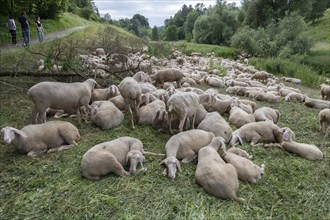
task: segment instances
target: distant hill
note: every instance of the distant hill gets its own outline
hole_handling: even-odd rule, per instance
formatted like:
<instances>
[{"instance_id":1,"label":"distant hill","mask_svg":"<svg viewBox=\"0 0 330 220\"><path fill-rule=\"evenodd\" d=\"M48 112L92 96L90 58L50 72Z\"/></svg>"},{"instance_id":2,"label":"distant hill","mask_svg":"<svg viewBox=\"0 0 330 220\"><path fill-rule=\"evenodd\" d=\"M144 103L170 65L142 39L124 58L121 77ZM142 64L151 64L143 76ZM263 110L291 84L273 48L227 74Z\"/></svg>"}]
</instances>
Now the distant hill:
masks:
<instances>
[{"instance_id":1,"label":"distant hill","mask_svg":"<svg viewBox=\"0 0 330 220\"><path fill-rule=\"evenodd\" d=\"M324 17L314 23L311 23L308 25L310 29L309 30L308 32L314 37L316 41L320 41L330 43L330 9L328 9L325 13Z\"/></svg>"}]
</instances>

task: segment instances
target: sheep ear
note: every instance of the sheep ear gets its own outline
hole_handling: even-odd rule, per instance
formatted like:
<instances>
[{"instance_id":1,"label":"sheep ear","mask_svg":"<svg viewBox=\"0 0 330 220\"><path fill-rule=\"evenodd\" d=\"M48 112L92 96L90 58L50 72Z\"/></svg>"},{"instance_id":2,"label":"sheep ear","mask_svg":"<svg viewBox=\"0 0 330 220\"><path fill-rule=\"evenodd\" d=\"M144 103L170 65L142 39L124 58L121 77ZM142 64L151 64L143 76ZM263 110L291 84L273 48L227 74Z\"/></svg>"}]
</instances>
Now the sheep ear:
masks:
<instances>
[{"instance_id":1,"label":"sheep ear","mask_svg":"<svg viewBox=\"0 0 330 220\"><path fill-rule=\"evenodd\" d=\"M125 159L126 162L126 164L131 156L132 156L132 152L128 152L126 156L126 161Z\"/></svg>"},{"instance_id":2,"label":"sheep ear","mask_svg":"<svg viewBox=\"0 0 330 220\"><path fill-rule=\"evenodd\" d=\"M165 158L164 160L163 160L158 164L162 165L160 164L165 164L166 160Z\"/></svg>"},{"instance_id":3,"label":"sheep ear","mask_svg":"<svg viewBox=\"0 0 330 220\"><path fill-rule=\"evenodd\" d=\"M180 173L182 171L181 168L179 160L176 160L176 164L179 171Z\"/></svg>"},{"instance_id":4,"label":"sheep ear","mask_svg":"<svg viewBox=\"0 0 330 220\"><path fill-rule=\"evenodd\" d=\"M243 141L241 137L239 137L241 136L237 134L237 137L240 145L243 145Z\"/></svg>"},{"instance_id":5,"label":"sheep ear","mask_svg":"<svg viewBox=\"0 0 330 220\"><path fill-rule=\"evenodd\" d=\"M22 137L27 138L27 135L23 132L22 131L15 128L11 128L12 132L13 132L18 135Z\"/></svg>"},{"instance_id":6,"label":"sheep ear","mask_svg":"<svg viewBox=\"0 0 330 220\"><path fill-rule=\"evenodd\" d=\"M288 130L289 129L285 129L285 130L283 134L283 138L286 142L287 141L289 140L291 135L290 134Z\"/></svg>"}]
</instances>

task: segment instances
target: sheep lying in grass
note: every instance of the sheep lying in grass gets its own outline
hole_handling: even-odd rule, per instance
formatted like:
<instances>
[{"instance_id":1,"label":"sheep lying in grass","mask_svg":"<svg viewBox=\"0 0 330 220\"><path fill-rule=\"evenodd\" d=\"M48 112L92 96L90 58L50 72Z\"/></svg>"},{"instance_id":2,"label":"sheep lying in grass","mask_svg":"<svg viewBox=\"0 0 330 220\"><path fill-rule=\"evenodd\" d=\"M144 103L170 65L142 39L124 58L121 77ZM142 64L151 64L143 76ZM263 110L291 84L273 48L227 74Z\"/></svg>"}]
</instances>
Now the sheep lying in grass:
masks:
<instances>
[{"instance_id":1,"label":"sheep lying in grass","mask_svg":"<svg viewBox=\"0 0 330 220\"><path fill-rule=\"evenodd\" d=\"M91 98L91 94L95 86L99 86L94 79L89 79L81 83L72 83L50 82L44 82L38 83L30 88L27 93L29 98L34 102L34 108L32 112L32 122L33 124L45 122L46 120L46 109L49 107L56 109L70 109L72 108L76 110L77 117L80 119L80 113L79 109L81 106L85 106L89 113L90 109L89 103Z\"/></svg>"},{"instance_id":2,"label":"sheep lying in grass","mask_svg":"<svg viewBox=\"0 0 330 220\"><path fill-rule=\"evenodd\" d=\"M258 121L265 121L269 120L274 122L273 123L277 124L279 120L280 116L280 112L277 110L273 109L269 107L262 107L258 109L254 112L255 120Z\"/></svg>"},{"instance_id":3,"label":"sheep lying in grass","mask_svg":"<svg viewBox=\"0 0 330 220\"><path fill-rule=\"evenodd\" d=\"M323 100L330 100L330 85L322 84L320 85L321 89L321 95Z\"/></svg>"},{"instance_id":4,"label":"sheep lying in grass","mask_svg":"<svg viewBox=\"0 0 330 220\"><path fill-rule=\"evenodd\" d=\"M283 141L281 144L282 148L287 151L290 152L294 153L303 158L310 160L322 160L323 158L323 154L317 146L311 144L299 143L294 141L295 137L295 135L293 131L289 128L285 128L285 131L283 135Z\"/></svg>"},{"instance_id":5,"label":"sheep lying in grass","mask_svg":"<svg viewBox=\"0 0 330 220\"><path fill-rule=\"evenodd\" d=\"M327 137L329 134L328 132L330 131L330 109L324 109L319 112L319 119L321 126L321 131L324 131L326 134Z\"/></svg>"},{"instance_id":6,"label":"sheep lying in grass","mask_svg":"<svg viewBox=\"0 0 330 220\"><path fill-rule=\"evenodd\" d=\"M167 176L172 179L176 177L177 167L181 172L180 164L179 160L182 160L182 163L188 163L192 161L197 155L199 149L209 144L214 137L215 137L213 133L198 129L188 130L172 136L167 142L165 146L166 154L166 158L159 164L165 164L167 168L164 171L164 175L167 171Z\"/></svg>"},{"instance_id":7,"label":"sheep lying in grass","mask_svg":"<svg viewBox=\"0 0 330 220\"><path fill-rule=\"evenodd\" d=\"M138 139L130 137L122 137L117 139L110 141L98 144L89 149L83 156L81 163L81 168L82 174L85 178L97 180L102 176L110 173L114 173L120 176L125 176L136 175L140 173L145 171L142 164L145 159L143 155L143 146L142 142ZM129 163L129 173L124 169ZM138 163L141 165L141 169L137 170Z\"/></svg>"},{"instance_id":8,"label":"sheep lying in grass","mask_svg":"<svg viewBox=\"0 0 330 220\"><path fill-rule=\"evenodd\" d=\"M138 124L143 124L159 126L159 127L166 128L167 126L168 114L167 116L166 106L164 102L160 100L156 100L140 108L137 115L138 119Z\"/></svg>"},{"instance_id":9,"label":"sheep lying in grass","mask_svg":"<svg viewBox=\"0 0 330 220\"><path fill-rule=\"evenodd\" d=\"M151 80L153 80L157 86L157 84L159 84L163 85L164 82L171 82L175 81L176 82L178 87L180 88L181 86L181 80L184 76L184 75L180 70L172 68L168 68L168 69L161 70L156 73L152 75L150 75Z\"/></svg>"},{"instance_id":10,"label":"sheep lying in grass","mask_svg":"<svg viewBox=\"0 0 330 220\"><path fill-rule=\"evenodd\" d=\"M295 92L293 92L289 93L289 94L285 96L285 101L291 102L296 101L300 102L304 102L305 96L303 94Z\"/></svg>"},{"instance_id":11,"label":"sheep lying in grass","mask_svg":"<svg viewBox=\"0 0 330 220\"><path fill-rule=\"evenodd\" d=\"M234 166L237 172L237 175L240 180L247 181L256 184L261 178L264 173L264 164L261 165L261 167L258 166L248 159L244 157L242 157L234 153L229 152L225 152L227 153L221 156L227 164L228 163Z\"/></svg>"},{"instance_id":12,"label":"sheep lying in grass","mask_svg":"<svg viewBox=\"0 0 330 220\"><path fill-rule=\"evenodd\" d=\"M330 109L330 101L323 100L310 98L307 96L305 96L304 103L304 105L311 108L322 109Z\"/></svg>"},{"instance_id":13,"label":"sheep lying in grass","mask_svg":"<svg viewBox=\"0 0 330 220\"><path fill-rule=\"evenodd\" d=\"M209 194L222 199L232 199L239 202L244 202L245 200L236 196L239 186L238 178L237 173L234 166L230 164L226 164L224 160L220 156L215 148L211 146L206 146L199 150L198 155L198 162L197 167L195 173L195 178L196 182L204 188ZM226 151L223 148L222 151Z\"/></svg>"},{"instance_id":14,"label":"sheep lying in grass","mask_svg":"<svg viewBox=\"0 0 330 220\"><path fill-rule=\"evenodd\" d=\"M74 125L69 122L59 121L50 121L42 124L28 125L19 130L15 128L11 127L5 127L0 130L3 135L3 139L5 144L9 144L13 143L18 149L29 156L33 156L45 153L59 151L71 148L77 145L76 141L78 141L80 137L79 131Z\"/></svg>"},{"instance_id":15,"label":"sheep lying in grass","mask_svg":"<svg viewBox=\"0 0 330 220\"><path fill-rule=\"evenodd\" d=\"M134 122L134 117L137 113L138 112L141 99L142 92L141 87L140 87L138 82L131 77L125 77L118 86L120 93L124 100L126 106L126 110L128 111L131 116L131 119L132 129L135 129Z\"/></svg>"},{"instance_id":16,"label":"sheep lying in grass","mask_svg":"<svg viewBox=\"0 0 330 220\"><path fill-rule=\"evenodd\" d=\"M120 95L120 93L118 87L114 85L112 85L108 88L102 89L94 89L91 96L91 100L90 102L105 100L109 100L109 99L118 95Z\"/></svg>"},{"instance_id":17,"label":"sheep lying in grass","mask_svg":"<svg viewBox=\"0 0 330 220\"><path fill-rule=\"evenodd\" d=\"M240 108L235 106L233 106L230 111L229 115L229 119L228 119L230 123L238 128L239 128L246 124L253 122L255 122L255 118L254 114L250 114L246 112Z\"/></svg>"},{"instance_id":18,"label":"sheep lying in grass","mask_svg":"<svg viewBox=\"0 0 330 220\"><path fill-rule=\"evenodd\" d=\"M279 143L281 143L283 139L283 132L285 131L273 123L269 121L261 121L259 122L253 122L245 125L234 131L232 137L231 141L228 143L232 146L236 144L237 142L241 144L245 142L250 142L250 145L254 146L258 146L261 145L266 142L269 143L275 143L274 145L279 147Z\"/></svg>"},{"instance_id":19,"label":"sheep lying in grass","mask_svg":"<svg viewBox=\"0 0 330 220\"><path fill-rule=\"evenodd\" d=\"M118 126L122 123L124 119L124 115L123 114L112 102L108 101L94 101L91 106L92 110L91 111L91 122L102 129L103 130L110 129Z\"/></svg>"},{"instance_id":20,"label":"sheep lying in grass","mask_svg":"<svg viewBox=\"0 0 330 220\"><path fill-rule=\"evenodd\" d=\"M73 118L77 117L75 109L56 109L48 108L47 107L46 112L47 117L54 116L52 117L57 118L68 117ZM86 108L83 106L82 105L79 109L80 113L81 116L85 116L87 115Z\"/></svg>"}]
</instances>

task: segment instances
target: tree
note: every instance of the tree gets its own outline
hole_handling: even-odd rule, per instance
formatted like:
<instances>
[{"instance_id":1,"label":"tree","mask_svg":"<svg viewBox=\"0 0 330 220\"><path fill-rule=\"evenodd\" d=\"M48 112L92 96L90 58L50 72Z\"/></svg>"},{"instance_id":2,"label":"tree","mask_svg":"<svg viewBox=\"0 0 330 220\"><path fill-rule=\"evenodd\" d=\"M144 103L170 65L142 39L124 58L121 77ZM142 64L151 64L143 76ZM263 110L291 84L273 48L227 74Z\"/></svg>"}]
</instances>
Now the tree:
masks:
<instances>
[{"instance_id":1,"label":"tree","mask_svg":"<svg viewBox=\"0 0 330 220\"><path fill-rule=\"evenodd\" d=\"M134 16L133 14L132 20L138 20L141 27L142 26L146 28L149 28L149 24L148 19L144 17L145 16L139 14L135 14Z\"/></svg>"},{"instance_id":2,"label":"tree","mask_svg":"<svg viewBox=\"0 0 330 220\"><path fill-rule=\"evenodd\" d=\"M164 32L164 40L169 41L177 41L178 39L178 30L176 26L177 25L171 25L167 26Z\"/></svg>"},{"instance_id":3,"label":"tree","mask_svg":"<svg viewBox=\"0 0 330 220\"><path fill-rule=\"evenodd\" d=\"M155 25L152 30L151 39L153 41L158 41L159 39L159 34L158 29Z\"/></svg>"},{"instance_id":4,"label":"tree","mask_svg":"<svg viewBox=\"0 0 330 220\"><path fill-rule=\"evenodd\" d=\"M330 1L328 0L315 0L312 2L311 9L307 14L305 18L306 21L311 21L313 23L318 19L322 17L323 17L324 13L327 8L327 5Z\"/></svg>"}]
</instances>

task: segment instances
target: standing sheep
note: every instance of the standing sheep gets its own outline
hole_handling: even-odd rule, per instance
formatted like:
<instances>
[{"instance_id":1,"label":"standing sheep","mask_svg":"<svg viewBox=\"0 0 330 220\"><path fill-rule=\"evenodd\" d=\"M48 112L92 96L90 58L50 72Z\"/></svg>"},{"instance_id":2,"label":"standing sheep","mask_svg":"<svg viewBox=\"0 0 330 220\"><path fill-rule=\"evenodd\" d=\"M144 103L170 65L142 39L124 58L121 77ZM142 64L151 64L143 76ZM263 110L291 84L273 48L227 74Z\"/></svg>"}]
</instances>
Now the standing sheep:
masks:
<instances>
[{"instance_id":1,"label":"standing sheep","mask_svg":"<svg viewBox=\"0 0 330 220\"><path fill-rule=\"evenodd\" d=\"M46 120L46 110L49 106L54 109L75 109L78 119L80 119L80 113L79 108L84 105L89 113L90 109L89 103L91 98L91 94L95 86L99 86L97 82L93 79L88 79L81 83L76 82L76 83L47 82L38 83L30 88L27 93L28 97L34 102L34 108L32 112L32 122L33 124L45 122Z\"/></svg>"},{"instance_id":2,"label":"standing sheep","mask_svg":"<svg viewBox=\"0 0 330 220\"><path fill-rule=\"evenodd\" d=\"M130 113L131 117L132 130L133 129L135 129L134 122L134 115L136 116L139 109L139 107L141 100L142 90L138 82L131 77L125 77L118 86L120 93L122 96L124 100L126 106L126 110Z\"/></svg>"},{"instance_id":3,"label":"standing sheep","mask_svg":"<svg viewBox=\"0 0 330 220\"><path fill-rule=\"evenodd\" d=\"M319 112L319 119L321 126L321 131L323 131L327 134L324 136L326 136L330 135L328 133L330 130L330 109L324 109Z\"/></svg>"},{"instance_id":4,"label":"standing sheep","mask_svg":"<svg viewBox=\"0 0 330 220\"><path fill-rule=\"evenodd\" d=\"M142 164L145 158L143 155L143 146L142 142L138 139L130 137L123 137L110 141L98 144L89 149L84 155L82 159L81 166L82 174L85 178L97 180L102 176L110 173L114 173L120 176L128 176L138 174L145 170ZM129 164L129 173L123 168ZM142 168L138 171L137 168L138 164L140 164Z\"/></svg>"},{"instance_id":5,"label":"standing sheep","mask_svg":"<svg viewBox=\"0 0 330 220\"><path fill-rule=\"evenodd\" d=\"M177 167L181 172L180 164L179 160L182 160L182 163L188 163L192 161L196 157L199 150L203 147L209 144L214 137L215 137L213 133L198 129L188 130L172 136L167 142L165 146L166 154L166 158L159 164L165 164L167 168L163 171L165 175L167 170L167 176L172 179L176 177Z\"/></svg>"},{"instance_id":6,"label":"standing sheep","mask_svg":"<svg viewBox=\"0 0 330 220\"><path fill-rule=\"evenodd\" d=\"M15 128L11 127L5 127L0 130L3 135L3 139L5 144L9 144L13 143L18 149L29 156L33 156L45 153L59 151L71 148L77 145L76 141L78 141L80 137L79 131L74 125L69 122L59 121L50 121L42 124L28 125L19 130Z\"/></svg>"},{"instance_id":7,"label":"standing sheep","mask_svg":"<svg viewBox=\"0 0 330 220\"><path fill-rule=\"evenodd\" d=\"M168 68L168 69L161 70L154 74L150 76L151 80L153 80L157 86L158 83L159 84L163 85L164 82L171 82L176 81L178 87L180 88L181 86L181 80L184 76L184 75L180 70L172 68Z\"/></svg>"},{"instance_id":8,"label":"standing sheep","mask_svg":"<svg viewBox=\"0 0 330 220\"><path fill-rule=\"evenodd\" d=\"M320 85L321 89L321 95L323 100L330 100L330 85L322 84Z\"/></svg>"},{"instance_id":9,"label":"standing sheep","mask_svg":"<svg viewBox=\"0 0 330 220\"><path fill-rule=\"evenodd\" d=\"M230 164L226 164L215 149L211 146L206 146L199 150L198 155L198 162L197 167L195 173L195 178L196 182L200 185L210 194L216 197L223 199L232 199L239 202L243 202L246 201L242 198L237 197L237 193L239 185L237 174L234 166Z\"/></svg>"}]
</instances>

